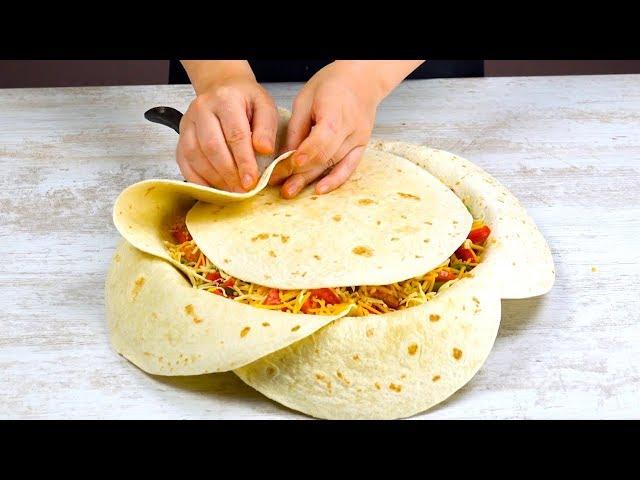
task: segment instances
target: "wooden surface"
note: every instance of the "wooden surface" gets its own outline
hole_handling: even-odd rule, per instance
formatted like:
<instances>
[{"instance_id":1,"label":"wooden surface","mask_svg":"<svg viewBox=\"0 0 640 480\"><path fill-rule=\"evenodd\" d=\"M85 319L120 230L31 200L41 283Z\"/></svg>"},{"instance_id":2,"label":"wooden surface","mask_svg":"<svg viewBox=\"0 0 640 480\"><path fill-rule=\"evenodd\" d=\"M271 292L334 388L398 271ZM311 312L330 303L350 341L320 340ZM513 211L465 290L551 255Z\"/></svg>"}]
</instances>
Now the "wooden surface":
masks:
<instances>
[{"instance_id":1,"label":"wooden surface","mask_svg":"<svg viewBox=\"0 0 640 480\"><path fill-rule=\"evenodd\" d=\"M502 324L493 352L479 374L454 396L419 418L640 418L640 292L638 274L640 247L640 75L619 76L457 79L406 82L385 101L379 110L374 136L425 144L457 153L480 165L509 187L533 216L551 246L557 269L556 286L547 296L534 299L503 302ZM142 119L146 108L163 104L185 109L193 95L189 86L0 90L0 254L0 418L306 418L272 402L250 389L231 373L187 378L158 378L143 373L109 349L103 301L104 276L119 235L111 223L111 205L125 186L146 178L179 176L173 157L177 134ZM290 107L297 84L268 85L280 105Z\"/></svg>"}]
</instances>

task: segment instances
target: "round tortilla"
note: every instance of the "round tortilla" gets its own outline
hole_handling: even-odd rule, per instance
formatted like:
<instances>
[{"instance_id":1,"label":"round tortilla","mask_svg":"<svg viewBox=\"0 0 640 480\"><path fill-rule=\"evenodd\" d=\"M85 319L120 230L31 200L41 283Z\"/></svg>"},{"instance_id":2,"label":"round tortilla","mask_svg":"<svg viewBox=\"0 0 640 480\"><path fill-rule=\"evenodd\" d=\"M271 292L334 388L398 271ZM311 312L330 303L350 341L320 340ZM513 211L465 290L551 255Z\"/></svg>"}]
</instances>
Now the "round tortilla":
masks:
<instances>
[{"instance_id":1,"label":"round tortilla","mask_svg":"<svg viewBox=\"0 0 640 480\"><path fill-rule=\"evenodd\" d=\"M300 341L235 371L242 380L268 397L288 407L318 418L333 419L390 419L406 417L423 411L445 399L469 381L485 361L492 347L500 321L500 300L479 276L461 280L423 305L382 315L341 318Z\"/></svg>"},{"instance_id":2,"label":"round tortilla","mask_svg":"<svg viewBox=\"0 0 640 480\"><path fill-rule=\"evenodd\" d=\"M257 308L227 299L202 290L194 289L181 273L166 261L140 251L125 241L117 249L108 272L105 290L105 300L111 343L116 351L146 372L161 375L194 375L231 370L251 362L303 338L350 311L350 307L334 316L295 314Z\"/></svg>"},{"instance_id":3,"label":"round tortilla","mask_svg":"<svg viewBox=\"0 0 640 480\"><path fill-rule=\"evenodd\" d=\"M273 288L290 289L390 284L421 275L439 265L464 241L471 227L472 217L457 197L438 180L423 169L400 157L373 150L367 150L357 170L343 186L325 195L316 195L311 185L292 200L282 200L278 187L269 187L242 202L219 204L199 202L188 212L187 225L195 241L209 259L234 277Z\"/></svg>"},{"instance_id":4,"label":"round tortilla","mask_svg":"<svg viewBox=\"0 0 640 480\"><path fill-rule=\"evenodd\" d=\"M404 157L432 173L461 197L475 218L483 218L492 230L481 264L471 272L472 277L462 279L424 305L377 316L341 318L302 340L235 371L242 380L265 395L291 408L315 417L335 419L379 419L402 418L424 411L449 397L471 379L485 361L492 347L500 321L500 299L529 297L546 293L552 286L555 274L549 247L533 222L512 194L485 171L465 160L450 153L398 142L374 142L373 148L387 150Z\"/></svg>"},{"instance_id":5,"label":"round tortilla","mask_svg":"<svg viewBox=\"0 0 640 480\"><path fill-rule=\"evenodd\" d=\"M451 189L470 209L476 218L484 218L486 223L491 227L490 247L487 251L481 268L486 269L488 264L493 271L490 276L501 298L508 299L526 298L545 294L550 290L555 280L555 268L549 246L533 220L512 193L494 177L470 161L448 152L401 142L391 142L375 141L372 148L393 153L406 159L427 170Z\"/></svg>"}]
</instances>

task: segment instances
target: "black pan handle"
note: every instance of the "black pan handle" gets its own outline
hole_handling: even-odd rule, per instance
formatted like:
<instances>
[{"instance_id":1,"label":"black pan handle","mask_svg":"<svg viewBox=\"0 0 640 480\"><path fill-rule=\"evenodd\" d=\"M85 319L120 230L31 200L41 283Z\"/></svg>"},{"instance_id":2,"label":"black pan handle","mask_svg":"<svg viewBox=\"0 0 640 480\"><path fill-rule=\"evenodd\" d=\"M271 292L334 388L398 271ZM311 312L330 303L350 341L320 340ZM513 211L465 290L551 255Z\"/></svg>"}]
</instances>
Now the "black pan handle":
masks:
<instances>
[{"instance_id":1,"label":"black pan handle","mask_svg":"<svg viewBox=\"0 0 640 480\"><path fill-rule=\"evenodd\" d=\"M171 107L159 106L160 107L155 107L148 110L144 113L144 117L149 121L167 126L179 133L179 127L181 119L183 115L181 112Z\"/></svg>"}]
</instances>

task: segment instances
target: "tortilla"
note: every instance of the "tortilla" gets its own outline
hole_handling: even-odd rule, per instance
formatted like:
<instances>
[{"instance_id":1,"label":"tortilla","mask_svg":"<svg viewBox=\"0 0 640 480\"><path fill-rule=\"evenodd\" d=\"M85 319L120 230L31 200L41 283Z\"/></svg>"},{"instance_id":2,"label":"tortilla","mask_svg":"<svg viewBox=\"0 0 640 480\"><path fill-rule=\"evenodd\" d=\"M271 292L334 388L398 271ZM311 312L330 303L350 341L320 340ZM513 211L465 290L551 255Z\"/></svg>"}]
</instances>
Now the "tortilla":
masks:
<instances>
[{"instance_id":1,"label":"tortilla","mask_svg":"<svg viewBox=\"0 0 640 480\"><path fill-rule=\"evenodd\" d=\"M421 168L402 158L382 152L367 150L357 170L347 182L336 190L324 195L316 195L311 185L293 200L281 200L278 187L269 187L242 202L224 205L199 202L187 214L187 226L198 246L215 265L222 266L227 273L245 281L280 289L304 289L367 285L386 285L421 275L442 263L466 238L472 223L472 217L457 197L439 181Z\"/></svg>"},{"instance_id":2,"label":"tortilla","mask_svg":"<svg viewBox=\"0 0 640 480\"><path fill-rule=\"evenodd\" d=\"M346 419L376 419L403 418L425 410L449 397L471 379L485 361L493 344L500 321L500 299L541 295L550 289L554 280L554 267L548 246L533 222L510 192L487 173L465 160L446 152L400 143L374 142L373 147L403 156L431 172L460 196L476 218L481 218L492 227L492 235L487 242L483 261L473 271L473 277L462 279L424 305L391 313L362 318L343 317L296 343L235 371L242 380L267 396L291 408L319 418Z\"/></svg>"},{"instance_id":3,"label":"tortilla","mask_svg":"<svg viewBox=\"0 0 640 480\"><path fill-rule=\"evenodd\" d=\"M474 216L482 218L492 227L491 244L478 273L486 269L494 270L488 275L501 298L508 299L526 298L546 294L551 288L555 279L555 269L550 249L546 241L532 219L514 195L496 179L479 167L465 159L448 152L400 142L389 142L375 141L372 148L393 153L409 160L428 171L449 187L470 209Z\"/></svg>"},{"instance_id":4,"label":"tortilla","mask_svg":"<svg viewBox=\"0 0 640 480\"><path fill-rule=\"evenodd\" d=\"M230 192L183 181L160 179L144 180L128 187L117 197L113 210L113 221L120 234L134 246L144 252L165 259L181 270L182 266L170 258L163 243L167 239L165 233L169 224L178 216L183 215L192 207L196 200L221 204L241 201L254 196L265 188L273 170L278 163L293 153L287 152L277 157L264 155L256 155L260 169L264 170L255 187L250 191L244 193ZM276 140L276 152L280 147L286 135L286 128L290 114L287 110L279 108L279 124Z\"/></svg>"},{"instance_id":5,"label":"tortilla","mask_svg":"<svg viewBox=\"0 0 640 480\"><path fill-rule=\"evenodd\" d=\"M389 419L406 417L423 411L445 399L469 381L485 361L492 347L500 321L500 300L479 277L463 279L425 304L383 315L341 318L300 341L235 371L242 380L268 397L288 407L318 418L333 419Z\"/></svg>"},{"instance_id":6,"label":"tortilla","mask_svg":"<svg viewBox=\"0 0 640 480\"><path fill-rule=\"evenodd\" d=\"M161 375L193 375L230 370L242 366L305 337L337 318L348 313L350 308L335 316L295 314L255 308L194 288L173 266L161 259L142 252L123 241L115 253L107 277L105 292L105 299L111 342L116 351L146 372Z\"/></svg>"}]
</instances>

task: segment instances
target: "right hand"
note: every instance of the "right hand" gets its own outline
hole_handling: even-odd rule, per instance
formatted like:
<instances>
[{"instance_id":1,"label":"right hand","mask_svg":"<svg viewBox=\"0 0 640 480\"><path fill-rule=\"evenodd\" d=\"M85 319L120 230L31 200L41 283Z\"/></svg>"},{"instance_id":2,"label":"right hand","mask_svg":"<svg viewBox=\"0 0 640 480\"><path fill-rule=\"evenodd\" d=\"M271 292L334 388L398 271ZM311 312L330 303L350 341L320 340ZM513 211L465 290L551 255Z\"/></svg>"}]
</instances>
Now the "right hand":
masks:
<instances>
[{"instance_id":1,"label":"right hand","mask_svg":"<svg viewBox=\"0 0 640 480\"><path fill-rule=\"evenodd\" d=\"M241 74L216 79L200 90L181 120L180 133L176 154L177 162L181 172L188 181L229 191L242 192L252 189L258 181L258 169L254 150L261 154L269 154L274 151L278 124L278 113L275 103L266 90L257 83L253 75Z\"/></svg>"}]
</instances>

